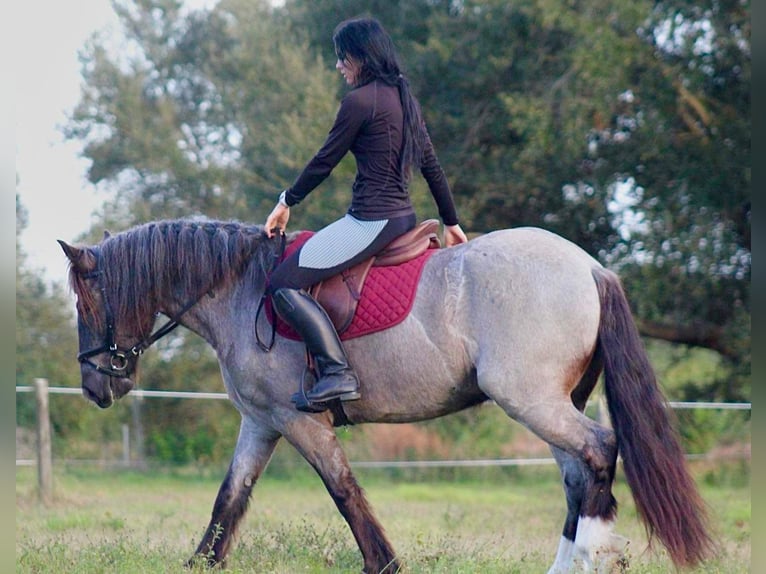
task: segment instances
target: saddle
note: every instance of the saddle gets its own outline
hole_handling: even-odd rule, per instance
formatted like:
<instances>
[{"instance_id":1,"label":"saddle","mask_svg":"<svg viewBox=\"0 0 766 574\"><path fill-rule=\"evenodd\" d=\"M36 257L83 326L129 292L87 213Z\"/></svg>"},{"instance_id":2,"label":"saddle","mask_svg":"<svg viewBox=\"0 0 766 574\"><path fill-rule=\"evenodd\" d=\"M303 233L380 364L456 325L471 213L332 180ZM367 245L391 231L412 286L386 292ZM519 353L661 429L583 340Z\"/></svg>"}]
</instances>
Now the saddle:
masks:
<instances>
[{"instance_id":1,"label":"saddle","mask_svg":"<svg viewBox=\"0 0 766 574\"><path fill-rule=\"evenodd\" d=\"M439 249L441 245L438 235L439 223L435 218L424 221L410 231L398 237L379 253L360 263L336 275L318 283L309 288L309 292L325 310L335 326L339 335L346 331L351 324L357 308L368 273L372 267L382 267L399 265L416 258L429 249Z\"/></svg>"}]
</instances>

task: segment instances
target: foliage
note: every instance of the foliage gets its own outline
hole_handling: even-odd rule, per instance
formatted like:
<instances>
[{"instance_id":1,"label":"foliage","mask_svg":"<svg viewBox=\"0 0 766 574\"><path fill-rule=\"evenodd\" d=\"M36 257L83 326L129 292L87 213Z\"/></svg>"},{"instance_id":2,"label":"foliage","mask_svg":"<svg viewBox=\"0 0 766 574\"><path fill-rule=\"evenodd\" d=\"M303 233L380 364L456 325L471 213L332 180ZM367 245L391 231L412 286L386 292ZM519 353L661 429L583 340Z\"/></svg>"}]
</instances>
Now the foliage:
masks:
<instances>
[{"instance_id":1,"label":"foliage","mask_svg":"<svg viewBox=\"0 0 766 574\"><path fill-rule=\"evenodd\" d=\"M343 89L332 69L331 31L340 19L363 14L375 14L394 35L454 191L465 228L477 232L518 225L541 225L566 236L622 273L642 331L649 336L716 350L728 361L728 399L749 395L750 163L750 34L748 1L701 3L596 0L574 3L559 0L362 2L355 0L289 1L277 9L267 3L225 0L209 11L182 11L180 1L122 1L116 5L135 57L117 58L96 37L83 55L85 88L66 133L85 142L92 182L108 182L116 195L104 211L104 223L121 227L146 220L193 213L262 221L273 205L275 193L290 182L323 139ZM292 226L317 227L338 216L347 202L353 167L350 158L294 213ZM422 217L435 213L421 181L412 190Z\"/></svg>"},{"instance_id":2,"label":"foliage","mask_svg":"<svg viewBox=\"0 0 766 574\"><path fill-rule=\"evenodd\" d=\"M50 386L79 387L79 367L75 359L77 352L77 334L71 301L61 285L46 283L42 278L42 271L28 268L27 256L16 242L16 385L31 386L37 378L47 379ZM58 408L57 401L52 400L50 406L52 431L55 446L61 446L61 438L69 434L92 431L93 419L85 401L77 401L72 408ZM33 393L16 393L16 424L33 428L35 419L35 399ZM17 240L27 223L25 209L16 194L16 228Z\"/></svg>"},{"instance_id":3,"label":"foliage","mask_svg":"<svg viewBox=\"0 0 766 574\"><path fill-rule=\"evenodd\" d=\"M620 245L620 255L614 261L631 293L640 324L646 334L718 351L729 364L728 380L719 384L717 394L733 401L749 397L751 233L750 168L750 29L749 2L707 2L692 4L671 1L657 3L639 34L651 50L652 59L634 71L636 81L610 131L603 132L598 146L601 164L598 168L602 180L621 172L630 185L634 212L642 218Z\"/></svg>"},{"instance_id":4,"label":"foliage","mask_svg":"<svg viewBox=\"0 0 766 574\"><path fill-rule=\"evenodd\" d=\"M119 229L147 220L198 214L214 217L264 220L279 191L295 177L301 163L308 160L332 121L336 105L333 73L309 55L299 36L289 33L266 2L222 2L210 12L181 13L180 2L171 1L116 4L130 44L139 56L127 61L116 61L97 38L90 44L83 69L86 87L67 130L68 137L86 141L85 155L93 161L88 177L95 183L109 180L117 182L115 197L104 211L104 224ZM345 185L324 187L322 207L316 202L294 218L297 225L317 226L341 208L347 196L351 167L347 164L333 176L333 181L346 179Z\"/></svg>"},{"instance_id":5,"label":"foliage","mask_svg":"<svg viewBox=\"0 0 766 574\"><path fill-rule=\"evenodd\" d=\"M119 54L110 51L108 38L96 35L82 51L83 91L65 134L83 143L83 155L91 162L89 178L107 193L97 226L83 240L97 241L105 227L115 231L149 220L195 215L262 222L280 189L289 184L323 140L345 88L333 69L332 31L339 20L364 13L377 15L394 37L456 197L464 228L477 233L518 225L541 225L572 239L622 276L642 333L674 344L671 348L648 341L652 359L671 400L748 400L750 396L750 1L704 2L661 1L465 0L288 0L278 9L265 0L222 0L211 10L189 11L177 0L118 0L115 4L128 43ZM41 376L60 386L79 386L73 307L62 286L46 285L28 264L17 243L17 385ZM219 462L229 457L239 417L228 402L145 401L140 405L148 456L170 462ZM200 338L181 331L142 357L142 388L222 390L216 359ZM119 440L121 424L134 424L129 402L103 413L69 396L51 400L56 446L98 457L98 446L72 440L77 436ZM471 411L422 426L430 434L464 453L475 447L493 457L513 432L493 416ZM291 228L315 228L339 216L348 201L354 161L349 157L292 215ZM735 421L704 412L682 420L690 447L703 450L719 425L743 430ZM421 218L436 215L423 181L416 180L412 194ZM32 395L17 395L17 424L32 425ZM24 224L24 212L17 199L17 235Z\"/></svg>"},{"instance_id":6,"label":"foliage","mask_svg":"<svg viewBox=\"0 0 766 574\"><path fill-rule=\"evenodd\" d=\"M141 404L141 414L146 444L146 455L152 460L166 463L181 464L195 463L201 465L226 462L230 459L239 427L240 416L229 400L146 399ZM188 331L183 332L160 342L156 353L145 355L146 364L142 365L141 387L149 389L223 392L220 372L215 356L205 341Z\"/></svg>"},{"instance_id":7,"label":"foliage","mask_svg":"<svg viewBox=\"0 0 766 574\"><path fill-rule=\"evenodd\" d=\"M313 29L312 46L325 55L333 21L368 11L378 16L398 40L429 122L434 141L448 172L465 226L477 232L525 224L547 227L574 241L622 274L644 335L717 351L728 361L724 396L734 400L749 396L750 332L750 26L748 1L694 3L599 0L573 3L554 0L376 3L292 0L285 5L296 26Z\"/></svg>"}]
</instances>

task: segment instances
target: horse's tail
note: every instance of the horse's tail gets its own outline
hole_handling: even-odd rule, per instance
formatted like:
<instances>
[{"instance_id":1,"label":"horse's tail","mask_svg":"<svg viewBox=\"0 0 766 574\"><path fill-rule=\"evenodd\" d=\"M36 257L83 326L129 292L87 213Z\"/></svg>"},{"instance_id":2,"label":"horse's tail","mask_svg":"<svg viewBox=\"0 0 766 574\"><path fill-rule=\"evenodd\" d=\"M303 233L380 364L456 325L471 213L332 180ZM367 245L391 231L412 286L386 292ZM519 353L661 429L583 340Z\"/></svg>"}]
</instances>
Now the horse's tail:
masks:
<instances>
[{"instance_id":1,"label":"horse's tail","mask_svg":"<svg viewBox=\"0 0 766 574\"><path fill-rule=\"evenodd\" d=\"M702 561L713 551L714 543L708 531L708 521L706 509L687 467L678 436L670 417L670 410L660 389L644 348L619 279L613 272L595 267L593 274L598 290L601 308L599 338L604 360L605 393L626 477L632 492L639 515L646 528L650 544L655 536L662 542L676 566L692 566Z\"/></svg>"}]
</instances>

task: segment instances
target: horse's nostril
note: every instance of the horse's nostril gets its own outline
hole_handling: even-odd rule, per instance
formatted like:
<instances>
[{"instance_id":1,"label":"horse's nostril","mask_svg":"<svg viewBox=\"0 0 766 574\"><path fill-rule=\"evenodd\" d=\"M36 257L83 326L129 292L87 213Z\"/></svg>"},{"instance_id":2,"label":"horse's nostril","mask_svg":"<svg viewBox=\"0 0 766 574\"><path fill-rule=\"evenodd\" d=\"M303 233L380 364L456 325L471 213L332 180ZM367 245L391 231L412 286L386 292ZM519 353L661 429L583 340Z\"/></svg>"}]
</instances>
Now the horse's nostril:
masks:
<instances>
[{"instance_id":1,"label":"horse's nostril","mask_svg":"<svg viewBox=\"0 0 766 574\"><path fill-rule=\"evenodd\" d=\"M83 385L82 390L83 396L88 400L94 402L98 402L97 399L96 395L88 388L84 386Z\"/></svg>"},{"instance_id":2,"label":"horse's nostril","mask_svg":"<svg viewBox=\"0 0 766 574\"><path fill-rule=\"evenodd\" d=\"M93 384L91 381L86 382L84 381L82 385L82 391L85 398L95 403L101 408L106 408L112 405L113 401L113 396L112 391L108 384L105 385L106 389L106 393L100 393L92 388Z\"/></svg>"}]
</instances>

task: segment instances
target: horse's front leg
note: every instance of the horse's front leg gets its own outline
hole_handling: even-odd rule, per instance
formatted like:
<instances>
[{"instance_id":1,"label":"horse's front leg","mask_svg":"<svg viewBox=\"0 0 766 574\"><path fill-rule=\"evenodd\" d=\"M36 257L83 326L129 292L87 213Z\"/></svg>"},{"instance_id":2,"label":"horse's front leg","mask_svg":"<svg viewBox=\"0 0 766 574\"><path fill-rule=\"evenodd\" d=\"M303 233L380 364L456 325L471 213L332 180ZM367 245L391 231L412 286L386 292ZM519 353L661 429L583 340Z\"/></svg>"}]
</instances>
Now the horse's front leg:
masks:
<instances>
[{"instance_id":1,"label":"horse's front leg","mask_svg":"<svg viewBox=\"0 0 766 574\"><path fill-rule=\"evenodd\" d=\"M351 471L347 458L338 441L333 428L325 417L301 416L290 424L284 434L285 438L292 444L314 468L320 476L339 510L347 522L355 538L364 559L364 572L371 574L391 574L399 571L399 565L394 551L365 496Z\"/></svg>"},{"instance_id":2,"label":"horse's front leg","mask_svg":"<svg viewBox=\"0 0 766 574\"><path fill-rule=\"evenodd\" d=\"M210 523L190 563L201 558L210 566L225 565L225 561L234 541L238 525L245 514L253 487L267 466L281 435L274 430L261 428L248 418L243 416L234 455L225 478L219 490L212 512Z\"/></svg>"}]
</instances>

